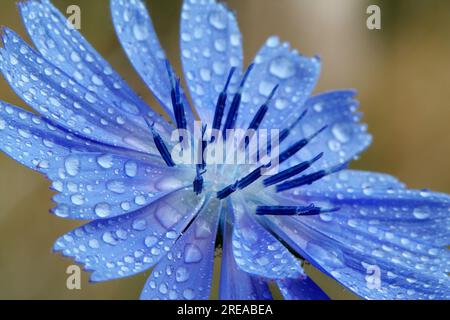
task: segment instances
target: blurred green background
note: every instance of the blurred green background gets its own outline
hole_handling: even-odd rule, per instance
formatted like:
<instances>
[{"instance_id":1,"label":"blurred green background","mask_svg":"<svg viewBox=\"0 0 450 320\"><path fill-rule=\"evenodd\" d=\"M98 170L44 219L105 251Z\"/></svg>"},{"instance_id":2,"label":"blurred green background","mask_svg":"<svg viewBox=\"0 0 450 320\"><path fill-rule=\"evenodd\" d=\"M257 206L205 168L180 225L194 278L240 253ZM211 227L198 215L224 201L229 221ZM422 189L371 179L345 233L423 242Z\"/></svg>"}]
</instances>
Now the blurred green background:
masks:
<instances>
[{"instance_id":1,"label":"blurred green background","mask_svg":"<svg viewBox=\"0 0 450 320\"><path fill-rule=\"evenodd\" d=\"M237 12L244 38L246 63L250 62L252 57L268 36L276 34L306 55L320 54L324 65L318 91L350 87L358 89L365 121L374 137L373 145L353 167L360 169L386 172L396 176L413 188L425 188L450 193L450 177L448 173L450 154L450 1L444 0L339 0L227 0L227 4ZM43 177L22 167L0 153L0 299L137 299L148 273L127 279L92 285L87 282L88 274L83 274L82 290L70 291L66 289L66 269L72 262L51 252L54 240L78 224L59 219L49 214L52 193L48 190L49 184ZM154 102L125 57L115 36L109 13L108 0L54 0L55 4L63 10L73 3L82 8L82 32L100 52L129 82L135 90L154 106ZM169 57L179 69L178 42L178 31L181 0L149 0L147 2L162 43ZM26 37L14 0L1 0L0 24L9 26ZM345 299L353 297L336 283L313 271L312 276L334 299ZM366 27L366 7L371 4L378 4L382 10L382 31L369 31ZM1 78L0 83L0 99L25 107Z\"/></svg>"}]
</instances>

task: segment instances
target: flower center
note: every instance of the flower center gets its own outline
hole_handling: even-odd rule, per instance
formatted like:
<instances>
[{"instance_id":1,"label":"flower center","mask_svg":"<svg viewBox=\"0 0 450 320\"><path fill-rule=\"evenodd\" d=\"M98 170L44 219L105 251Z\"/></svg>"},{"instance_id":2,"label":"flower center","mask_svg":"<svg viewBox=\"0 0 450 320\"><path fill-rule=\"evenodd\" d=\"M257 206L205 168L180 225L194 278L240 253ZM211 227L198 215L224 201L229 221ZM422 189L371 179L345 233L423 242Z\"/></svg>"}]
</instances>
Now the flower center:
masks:
<instances>
[{"instance_id":1,"label":"flower center","mask_svg":"<svg viewBox=\"0 0 450 320\"><path fill-rule=\"evenodd\" d=\"M282 192L314 183L326 176L337 172L346 168L348 163L297 177L323 157L323 152L311 159L286 169L270 176L264 174L274 168L279 168L329 127L323 127L310 136L301 139L293 143L280 153L280 146L290 136L292 131L308 113L306 109L292 125L280 131L276 146L272 140L264 146L259 146L254 156L257 160L256 165L242 164L216 164L208 166L205 151L209 145L215 145L222 141L231 140L230 133L235 127L242 98L242 92L247 79L254 66L252 63L246 71L232 100L223 127L222 125L228 98L228 87L236 68L231 68L224 87L217 100L212 128L213 134L209 139L205 138L206 126L202 127L202 138L199 144L199 150L201 162L196 165L196 174L193 184L193 191L198 195L202 193L206 187L209 192L216 193L216 197L221 200L225 199L235 193L246 189L261 179L264 188L274 188L274 192ZM259 206L256 213L260 215L314 215L326 212L335 212L336 208L323 209L312 205L299 207L285 206ZM180 82L175 76L168 62L167 67L172 88L171 93L173 109L178 130L187 130L185 111L181 97ZM279 87L277 84L263 105L259 108L249 125L247 132L257 132L269 109L269 106ZM166 164L171 167L176 166L161 136L154 129L150 123L155 145ZM253 137L251 134L246 134L244 139L239 141L237 152L245 157L249 150L249 144ZM183 139L180 134L180 144Z\"/></svg>"}]
</instances>

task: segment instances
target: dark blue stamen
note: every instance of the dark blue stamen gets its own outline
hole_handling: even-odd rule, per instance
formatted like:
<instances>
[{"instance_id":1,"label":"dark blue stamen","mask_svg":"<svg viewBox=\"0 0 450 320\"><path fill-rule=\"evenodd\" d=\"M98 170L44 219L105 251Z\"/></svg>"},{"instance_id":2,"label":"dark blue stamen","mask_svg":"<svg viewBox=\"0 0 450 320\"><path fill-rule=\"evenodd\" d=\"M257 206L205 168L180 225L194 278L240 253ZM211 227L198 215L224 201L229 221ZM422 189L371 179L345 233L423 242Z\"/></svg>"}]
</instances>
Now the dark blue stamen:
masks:
<instances>
[{"instance_id":1,"label":"dark blue stamen","mask_svg":"<svg viewBox=\"0 0 450 320\"><path fill-rule=\"evenodd\" d=\"M348 164L349 163L345 163L334 168L326 170L321 170L311 174L305 175L299 178L290 180L280 184L276 186L276 192L280 192L307 185L310 185L326 176L337 172L347 168Z\"/></svg>"},{"instance_id":2,"label":"dark blue stamen","mask_svg":"<svg viewBox=\"0 0 450 320\"><path fill-rule=\"evenodd\" d=\"M201 172L200 167L201 166L197 166L197 171L195 181L194 179L193 186L194 192L198 195L202 193L204 185L204 180L203 175L206 171Z\"/></svg>"},{"instance_id":3,"label":"dark blue stamen","mask_svg":"<svg viewBox=\"0 0 450 320\"><path fill-rule=\"evenodd\" d=\"M293 216L310 216L317 215L322 213L326 213L335 212L341 209L338 208L324 209L325 208L316 207L313 203L309 206L258 206L256 210L256 215L270 215Z\"/></svg>"},{"instance_id":4,"label":"dark blue stamen","mask_svg":"<svg viewBox=\"0 0 450 320\"><path fill-rule=\"evenodd\" d=\"M237 183L230 185L227 187L218 192L217 193L217 198L221 200L226 198L232 194L236 191L238 187L237 188Z\"/></svg>"},{"instance_id":5,"label":"dark blue stamen","mask_svg":"<svg viewBox=\"0 0 450 320\"><path fill-rule=\"evenodd\" d=\"M187 125L186 116L184 106L182 102L181 95L181 87L180 80L175 78L175 75L167 59L166 61L166 66L170 81L171 85L171 98L172 102L173 110L175 117L176 124L178 129L186 129Z\"/></svg>"},{"instance_id":6,"label":"dark blue stamen","mask_svg":"<svg viewBox=\"0 0 450 320\"><path fill-rule=\"evenodd\" d=\"M274 88L266 101L259 109L252 120L248 128L250 130L254 130L256 131L259 127L268 111L270 102L271 102L279 87L279 85L278 85L274 87Z\"/></svg>"},{"instance_id":7,"label":"dark blue stamen","mask_svg":"<svg viewBox=\"0 0 450 320\"><path fill-rule=\"evenodd\" d=\"M229 74L225 85L223 90L220 94L216 105L212 128L215 130L220 130L222 123L222 121L227 100L228 96L228 88L232 78L236 70L235 66L231 69Z\"/></svg>"},{"instance_id":8,"label":"dark blue stamen","mask_svg":"<svg viewBox=\"0 0 450 320\"><path fill-rule=\"evenodd\" d=\"M259 168L253 171L245 177L243 179L236 181L236 183L232 185L226 187L217 193L217 198L222 199L226 198L227 197L238 190L238 189L242 189L241 190L245 188L261 177L261 168Z\"/></svg>"},{"instance_id":9,"label":"dark blue stamen","mask_svg":"<svg viewBox=\"0 0 450 320\"><path fill-rule=\"evenodd\" d=\"M298 123L300 123L307 114L308 110L306 109L294 122L294 123L289 126L289 127L282 130L279 135L279 144L280 144L286 140L289 136L296 125L298 125ZM272 149L272 145L270 140L268 143L267 150L267 154L270 154ZM258 159L260 159L260 149L258 152Z\"/></svg>"},{"instance_id":10,"label":"dark blue stamen","mask_svg":"<svg viewBox=\"0 0 450 320\"><path fill-rule=\"evenodd\" d=\"M229 110L225 123L223 131L223 137L226 138L226 131L232 129L234 129L237 119L241 102L242 96L242 91L246 81L248 77L254 66L254 64L251 64L248 68L242 80L237 92L234 97Z\"/></svg>"},{"instance_id":11,"label":"dark blue stamen","mask_svg":"<svg viewBox=\"0 0 450 320\"><path fill-rule=\"evenodd\" d=\"M161 136L158 134L154 128L154 123L150 124L146 118L146 120L147 124L151 130L155 145L160 154L167 166L172 167L176 166L169 151Z\"/></svg>"},{"instance_id":12,"label":"dark blue stamen","mask_svg":"<svg viewBox=\"0 0 450 320\"><path fill-rule=\"evenodd\" d=\"M269 109L269 105L277 91L279 87L279 85L278 85L274 87L274 88L266 101L259 109L252 120L249 126L247 132L252 135L245 138L245 148L246 150L248 146L253 135L259 128L267 113Z\"/></svg>"},{"instance_id":13,"label":"dark blue stamen","mask_svg":"<svg viewBox=\"0 0 450 320\"><path fill-rule=\"evenodd\" d=\"M279 162L280 164L286 161L293 156L298 152L301 150L312 140L325 130L328 126L325 126L318 131L308 138L305 138L299 141L280 154L279 158Z\"/></svg>"},{"instance_id":14,"label":"dark blue stamen","mask_svg":"<svg viewBox=\"0 0 450 320\"><path fill-rule=\"evenodd\" d=\"M204 170L206 168L206 164L204 156L205 152L206 149L208 145L208 141L205 138L205 134L207 129L207 125L204 125L202 129L202 140L200 141L201 155L201 162L200 166L201 170Z\"/></svg>"},{"instance_id":15,"label":"dark blue stamen","mask_svg":"<svg viewBox=\"0 0 450 320\"><path fill-rule=\"evenodd\" d=\"M254 170L246 176L243 178L237 181L237 185L240 190L244 189L253 183L257 180L262 176L262 171L264 167L265 166L261 166Z\"/></svg>"},{"instance_id":16,"label":"dark blue stamen","mask_svg":"<svg viewBox=\"0 0 450 320\"><path fill-rule=\"evenodd\" d=\"M269 186L279 183L297 175L303 172L309 168L316 162L320 159L322 158L324 153L321 153L313 159L309 161L306 161L288 169L281 172L264 180L263 183L266 187Z\"/></svg>"}]
</instances>

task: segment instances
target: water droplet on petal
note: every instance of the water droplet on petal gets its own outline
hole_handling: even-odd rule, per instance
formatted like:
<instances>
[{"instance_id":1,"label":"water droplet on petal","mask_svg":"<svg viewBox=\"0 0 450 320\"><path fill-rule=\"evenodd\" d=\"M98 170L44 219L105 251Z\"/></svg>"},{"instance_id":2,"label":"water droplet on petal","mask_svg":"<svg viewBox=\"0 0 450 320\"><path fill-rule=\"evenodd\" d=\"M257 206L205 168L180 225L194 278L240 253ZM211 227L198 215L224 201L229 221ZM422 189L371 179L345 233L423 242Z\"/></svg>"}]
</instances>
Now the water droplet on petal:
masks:
<instances>
[{"instance_id":1,"label":"water droplet on petal","mask_svg":"<svg viewBox=\"0 0 450 320\"><path fill-rule=\"evenodd\" d=\"M195 292L191 289L187 289L183 291L183 297L188 300L191 300L195 298Z\"/></svg>"},{"instance_id":2,"label":"water droplet on petal","mask_svg":"<svg viewBox=\"0 0 450 320\"><path fill-rule=\"evenodd\" d=\"M168 177L163 179L157 183L156 188L161 191L167 191L176 189L182 186L183 185L181 181L173 177Z\"/></svg>"},{"instance_id":3,"label":"water droplet on petal","mask_svg":"<svg viewBox=\"0 0 450 320\"><path fill-rule=\"evenodd\" d=\"M427 218L431 215L430 214L429 208L425 207L419 207L421 208L416 208L413 210L413 214L415 218L422 220Z\"/></svg>"},{"instance_id":4,"label":"water droplet on petal","mask_svg":"<svg viewBox=\"0 0 450 320\"><path fill-rule=\"evenodd\" d=\"M178 282L184 282L188 280L189 278L189 274L188 270L184 267L180 267L176 270L175 274L177 283Z\"/></svg>"},{"instance_id":5,"label":"water droplet on petal","mask_svg":"<svg viewBox=\"0 0 450 320\"><path fill-rule=\"evenodd\" d=\"M110 214L110 208L109 204L105 203L101 203L97 205L96 205L95 209L94 209L97 216L98 216L101 218L105 218L109 216Z\"/></svg>"},{"instance_id":6,"label":"water droplet on petal","mask_svg":"<svg viewBox=\"0 0 450 320\"><path fill-rule=\"evenodd\" d=\"M275 76L281 79L288 79L294 76L296 72L296 70L294 62L285 57L281 57L274 59L270 65L270 73Z\"/></svg>"},{"instance_id":7,"label":"water droplet on petal","mask_svg":"<svg viewBox=\"0 0 450 320\"><path fill-rule=\"evenodd\" d=\"M106 243L112 245L116 245L117 243L117 241L110 232L105 232L102 237L102 240Z\"/></svg>"},{"instance_id":8,"label":"water droplet on petal","mask_svg":"<svg viewBox=\"0 0 450 320\"><path fill-rule=\"evenodd\" d=\"M84 204L85 200L83 196L79 194L74 194L76 195L72 195L71 198L72 203L78 206L80 206Z\"/></svg>"},{"instance_id":9,"label":"water droplet on petal","mask_svg":"<svg viewBox=\"0 0 450 320\"><path fill-rule=\"evenodd\" d=\"M2 118L0 118L0 130L4 130L6 127L6 121Z\"/></svg>"},{"instance_id":10,"label":"water droplet on petal","mask_svg":"<svg viewBox=\"0 0 450 320\"><path fill-rule=\"evenodd\" d=\"M133 229L140 231L146 230L147 224L146 220L142 219L136 219L132 224Z\"/></svg>"},{"instance_id":11,"label":"water droplet on petal","mask_svg":"<svg viewBox=\"0 0 450 320\"><path fill-rule=\"evenodd\" d=\"M140 195L135 197L135 202L136 204L141 206L146 204L146 200L144 196Z\"/></svg>"},{"instance_id":12,"label":"water droplet on petal","mask_svg":"<svg viewBox=\"0 0 450 320\"><path fill-rule=\"evenodd\" d=\"M210 14L209 19L210 24L217 29L222 30L224 30L227 26L227 20L228 20L225 12L223 11L215 11Z\"/></svg>"},{"instance_id":13,"label":"water droplet on petal","mask_svg":"<svg viewBox=\"0 0 450 320\"><path fill-rule=\"evenodd\" d=\"M164 283L162 283L159 288L159 292L162 294L166 294L168 292L168 288L166 284Z\"/></svg>"},{"instance_id":14,"label":"water droplet on petal","mask_svg":"<svg viewBox=\"0 0 450 320\"><path fill-rule=\"evenodd\" d=\"M194 244L188 244L185 246L184 255L184 261L187 263L197 263L201 261L203 257L201 251L198 246L197 246Z\"/></svg>"},{"instance_id":15,"label":"water droplet on petal","mask_svg":"<svg viewBox=\"0 0 450 320\"><path fill-rule=\"evenodd\" d=\"M106 169L110 169L113 165L113 156L108 154L106 155L104 155L97 158L97 162L102 168Z\"/></svg>"},{"instance_id":16,"label":"water droplet on petal","mask_svg":"<svg viewBox=\"0 0 450 320\"><path fill-rule=\"evenodd\" d=\"M146 25L142 24L143 25L135 24L133 27L133 34L137 41L143 41L147 39L149 35L148 28L147 30Z\"/></svg>"},{"instance_id":17,"label":"water droplet on petal","mask_svg":"<svg viewBox=\"0 0 450 320\"><path fill-rule=\"evenodd\" d=\"M136 162L132 161L128 161L125 165L125 172L127 176L131 177L135 177L137 174L137 170L138 166Z\"/></svg>"},{"instance_id":18,"label":"water droplet on petal","mask_svg":"<svg viewBox=\"0 0 450 320\"><path fill-rule=\"evenodd\" d=\"M279 110L284 110L287 106L288 108L289 102L289 101L285 99L277 99L275 103L275 107Z\"/></svg>"},{"instance_id":19,"label":"water droplet on petal","mask_svg":"<svg viewBox=\"0 0 450 320\"><path fill-rule=\"evenodd\" d=\"M259 93L264 96L268 98L272 91L275 86L275 84L271 82L267 81L261 81L261 82L259 85Z\"/></svg>"},{"instance_id":20,"label":"water droplet on petal","mask_svg":"<svg viewBox=\"0 0 450 320\"><path fill-rule=\"evenodd\" d=\"M267 46L272 48L278 46L280 42L279 38L277 36L273 36L268 39L266 44Z\"/></svg>"},{"instance_id":21,"label":"water droplet on petal","mask_svg":"<svg viewBox=\"0 0 450 320\"><path fill-rule=\"evenodd\" d=\"M335 124L332 128L332 132L334 136L338 141L342 143L346 143L350 140L351 132L351 128L350 126L346 124L338 123L339 124Z\"/></svg>"},{"instance_id":22,"label":"water droplet on petal","mask_svg":"<svg viewBox=\"0 0 450 320\"><path fill-rule=\"evenodd\" d=\"M159 239L154 236L150 236L146 237L144 241L145 245L149 248L153 247L158 241L158 240Z\"/></svg>"},{"instance_id":23,"label":"water droplet on petal","mask_svg":"<svg viewBox=\"0 0 450 320\"><path fill-rule=\"evenodd\" d=\"M89 246L90 247L94 249L98 249L100 246L98 240L95 239L91 239L88 244Z\"/></svg>"},{"instance_id":24,"label":"water droplet on petal","mask_svg":"<svg viewBox=\"0 0 450 320\"><path fill-rule=\"evenodd\" d=\"M172 239L172 240L177 238L178 234L174 231L170 231L166 233L166 238L171 239Z\"/></svg>"},{"instance_id":25,"label":"water droplet on petal","mask_svg":"<svg viewBox=\"0 0 450 320\"><path fill-rule=\"evenodd\" d=\"M65 161L65 168L67 173L71 176L75 176L79 173L80 167L80 161L77 157L73 156L69 156Z\"/></svg>"},{"instance_id":26,"label":"water droplet on petal","mask_svg":"<svg viewBox=\"0 0 450 320\"><path fill-rule=\"evenodd\" d=\"M125 184L121 181L111 181L107 183L107 189L113 192L118 194L122 194L126 192L126 188Z\"/></svg>"}]
</instances>

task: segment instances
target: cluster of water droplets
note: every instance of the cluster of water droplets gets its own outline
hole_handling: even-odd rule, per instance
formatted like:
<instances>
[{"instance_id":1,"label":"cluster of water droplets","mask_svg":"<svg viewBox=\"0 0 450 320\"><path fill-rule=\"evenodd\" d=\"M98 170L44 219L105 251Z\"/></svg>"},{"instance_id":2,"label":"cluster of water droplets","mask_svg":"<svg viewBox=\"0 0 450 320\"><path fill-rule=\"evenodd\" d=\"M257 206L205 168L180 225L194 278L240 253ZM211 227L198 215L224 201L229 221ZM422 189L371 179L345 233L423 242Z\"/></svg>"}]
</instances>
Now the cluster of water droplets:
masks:
<instances>
[{"instance_id":1,"label":"cluster of water droplets","mask_svg":"<svg viewBox=\"0 0 450 320\"><path fill-rule=\"evenodd\" d=\"M145 208L130 214L104 220L97 220L77 229L62 237L55 243L55 250L60 251L65 255L73 257L78 261L84 264L87 270L93 271L92 280L99 281L111 278L118 278L138 273L151 267L167 254L188 224L203 206L204 198L191 198L191 191L186 189L174 193ZM193 260L197 259L192 248L188 259ZM178 200L183 200L182 206Z\"/></svg>"},{"instance_id":2,"label":"cluster of water droplets","mask_svg":"<svg viewBox=\"0 0 450 320\"><path fill-rule=\"evenodd\" d=\"M174 246L164 259L157 266L148 280L141 297L148 299L185 299L189 300L196 299L205 299L209 298L209 288L198 284L209 284L212 280L216 233L218 225L220 212L219 208L220 204L218 200L212 200L199 215L183 236Z\"/></svg>"},{"instance_id":3,"label":"cluster of water droplets","mask_svg":"<svg viewBox=\"0 0 450 320\"><path fill-rule=\"evenodd\" d=\"M134 211L151 203L163 195L190 184L190 172L183 170L170 170L162 165L151 165L145 162L110 154L100 154L95 156L88 154L71 154L64 159L64 166L55 173L49 174L53 181L53 188L60 193L54 197L59 204L55 211L58 216L66 217L72 212L76 212L79 218L106 218Z\"/></svg>"}]
</instances>

